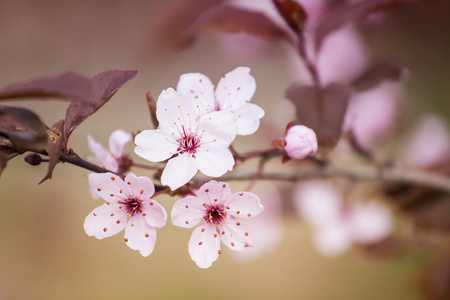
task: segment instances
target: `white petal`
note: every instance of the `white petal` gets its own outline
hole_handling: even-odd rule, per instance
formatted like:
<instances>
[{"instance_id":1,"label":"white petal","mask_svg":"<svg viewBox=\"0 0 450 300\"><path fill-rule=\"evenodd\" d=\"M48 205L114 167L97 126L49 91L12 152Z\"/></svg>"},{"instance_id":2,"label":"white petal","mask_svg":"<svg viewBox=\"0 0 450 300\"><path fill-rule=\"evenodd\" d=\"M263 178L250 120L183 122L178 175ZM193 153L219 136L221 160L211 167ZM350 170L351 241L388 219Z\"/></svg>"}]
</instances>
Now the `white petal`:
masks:
<instances>
[{"instance_id":1,"label":"white petal","mask_svg":"<svg viewBox=\"0 0 450 300\"><path fill-rule=\"evenodd\" d=\"M135 136L135 142L136 146L134 151L138 155L150 161L154 162L158 162L163 161L169 158L175 154L179 146L175 139L174 134L173 136L161 130L145 130Z\"/></svg>"},{"instance_id":2,"label":"white petal","mask_svg":"<svg viewBox=\"0 0 450 300\"><path fill-rule=\"evenodd\" d=\"M89 176L89 183L91 194L97 197L101 198L108 202L115 203L128 198L127 188L125 184L121 178L115 174L111 173L90 173Z\"/></svg>"},{"instance_id":3,"label":"white petal","mask_svg":"<svg viewBox=\"0 0 450 300\"><path fill-rule=\"evenodd\" d=\"M363 243L372 243L377 242L388 236L392 229L392 218L388 209L377 202L371 200L371 202L360 204L359 203L355 205L351 219L353 231L353 235L356 241Z\"/></svg>"},{"instance_id":4,"label":"white petal","mask_svg":"<svg viewBox=\"0 0 450 300\"><path fill-rule=\"evenodd\" d=\"M134 173L130 172L126 177L124 181L127 185L127 190L129 191L129 195L131 195L135 198L141 200L148 200L153 195L155 190L154 185L151 180L147 177L143 176L137 177Z\"/></svg>"},{"instance_id":5,"label":"white petal","mask_svg":"<svg viewBox=\"0 0 450 300\"><path fill-rule=\"evenodd\" d=\"M215 102L214 91L214 87L209 78L202 74L198 73L190 73L181 75L180 79L177 86L177 92L185 96L191 100L195 108L197 105L201 115L211 112L216 110L217 106Z\"/></svg>"},{"instance_id":6,"label":"white petal","mask_svg":"<svg viewBox=\"0 0 450 300\"><path fill-rule=\"evenodd\" d=\"M93 236L99 239L102 239L106 237L109 237L121 231L125 226L127 219L126 213L119 209L119 204L115 204L113 203L109 204L105 204L96 208L85 218L84 227L85 231L89 236Z\"/></svg>"},{"instance_id":7,"label":"white petal","mask_svg":"<svg viewBox=\"0 0 450 300\"><path fill-rule=\"evenodd\" d=\"M146 221L151 227L155 227L160 228L164 227L167 221L167 214L164 208L157 202L151 199L149 200L144 201L142 208L142 215Z\"/></svg>"},{"instance_id":8,"label":"white petal","mask_svg":"<svg viewBox=\"0 0 450 300\"><path fill-rule=\"evenodd\" d=\"M227 209L227 214L231 215L235 217L244 218L248 218L256 216L260 214L264 209L260 202L260 199L254 193L248 192L238 192L231 195L225 200L223 204Z\"/></svg>"},{"instance_id":9,"label":"white petal","mask_svg":"<svg viewBox=\"0 0 450 300\"><path fill-rule=\"evenodd\" d=\"M242 251L246 248L253 245L253 242L251 238L251 235L246 227L233 217L227 217L227 221L221 229L220 236L221 241L230 249L238 251Z\"/></svg>"},{"instance_id":10,"label":"white petal","mask_svg":"<svg viewBox=\"0 0 450 300\"><path fill-rule=\"evenodd\" d=\"M237 116L238 131L238 135L249 135L254 133L258 129L260 122L259 120L263 117L265 113L263 109L256 105L251 103L247 103L233 113Z\"/></svg>"},{"instance_id":11,"label":"white petal","mask_svg":"<svg viewBox=\"0 0 450 300\"><path fill-rule=\"evenodd\" d=\"M234 164L234 160L233 156L229 150L225 148L219 148L217 149L212 149L207 152L197 152L195 160L195 166L204 174L208 176L215 177L220 177L228 171L232 171Z\"/></svg>"},{"instance_id":12,"label":"white petal","mask_svg":"<svg viewBox=\"0 0 450 300\"><path fill-rule=\"evenodd\" d=\"M87 136L88 140L88 146L91 152L95 154L97 160L103 164L104 161L108 153L108 151L98 142L93 139L91 135L89 135Z\"/></svg>"},{"instance_id":13,"label":"white petal","mask_svg":"<svg viewBox=\"0 0 450 300\"><path fill-rule=\"evenodd\" d=\"M198 170L195 164L195 158L194 158L186 153L180 154L176 157L173 158L168 161L164 170L161 177L161 181L163 185L167 185L173 190L177 189L187 183L196 174Z\"/></svg>"},{"instance_id":14,"label":"white petal","mask_svg":"<svg viewBox=\"0 0 450 300\"><path fill-rule=\"evenodd\" d=\"M192 102L186 97L170 88L161 93L157 102L157 118L159 122L159 127L169 135L173 135L176 137L180 137L183 131L190 132L196 132L198 124L199 112L195 110Z\"/></svg>"},{"instance_id":15,"label":"white petal","mask_svg":"<svg viewBox=\"0 0 450 300\"><path fill-rule=\"evenodd\" d=\"M214 112L201 116L199 120L198 133L201 134L201 141L202 149L216 146L221 146L228 147L235 138L237 133L237 121L235 115L230 112L221 111L217 112Z\"/></svg>"},{"instance_id":16,"label":"white petal","mask_svg":"<svg viewBox=\"0 0 450 300\"><path fill-rule=\"evenodd\" d=\"M200 268L209 268L212 264L218 258L220 249L220 240L217 233L216 229L212 226L205 224L202 226L200 226L194 229L189 242L188 249L189 253L191 257Z\"/></svg>"},{"instance_id":17,"label":"white petal","mask_svg":"<svg viewBox=\"0 0 450 300\"><path fill-rule=\"evenodd\" d=\"M117 158L121 156L122 156L124 145L130 141L132 137L130 133L126 132L123 130L115 130L111 135L109 139L109 148L111 153Z\"/></svg>"},{"instance_id":18,"label":"white petal","mask_svg":"<svg viewBox=\"0 0 450 300\"><path fill-rule=\"evenodd\" d=\"M141 255L145 257L151 254L154 248L156 241L157 234L155 228L150 226L145 220L141 214L135 214L128 222L125 228L125 242L131 249L139 251Z\"/></svg>"},{"instance_id":19,"label":"white petal","mask_svg":"<svg viewBox=\"0 0 450 300\"><path fill-rule=\"evenodd\" d=\"M176 226L187 228L191 228L197 225L204 218L202 217L206 214L205 207L201 204L209 202L205 202L202 198L195 196L187 196L179 200L174 204L171 212L171 216L172 224Z\"/></svg>"},{"instance_id":20,"label":"white petal","mask_svg":"<svg viewBox=\"0 0 450 300\"><path fill-rule=\"evenodd\" d=\"M231 195L231 191L228 183L222 182L218 182L214 180L210 180L210 181L204 184L198 189L197 194L202 204L204 203L208 204L213 203L212 199L217 199L221 203Z\"/></svg>"},{"instance_id":21,"label":"white petal","mask_svg":"<svg viewBox=\"0 0 450 300\"><path fill-rule=\"evenodd\" d=\"M232 111L238 109L243 105L247 103L252 98L254 93L256 89L256 84L254 78L250 74L250 69L246 67L239 67L234 70L228 73L222 77L217 86L215 94L221 108L221 110L230 110Z\"/></svg>"}]
</instances>

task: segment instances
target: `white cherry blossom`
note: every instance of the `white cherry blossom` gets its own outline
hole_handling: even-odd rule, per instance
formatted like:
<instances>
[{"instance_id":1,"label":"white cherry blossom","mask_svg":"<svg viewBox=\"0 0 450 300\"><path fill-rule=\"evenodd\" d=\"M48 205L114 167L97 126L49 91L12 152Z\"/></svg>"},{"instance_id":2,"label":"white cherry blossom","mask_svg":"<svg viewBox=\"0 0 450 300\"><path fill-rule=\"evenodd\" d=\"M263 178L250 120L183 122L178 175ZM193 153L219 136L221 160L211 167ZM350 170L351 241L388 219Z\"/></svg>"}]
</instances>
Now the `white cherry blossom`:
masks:
<instances>
[{"instance_id":1,"label":"white cherry blossom","mask_svg":"<svg viewBox=\"0 0 450 300\"><path fill-rule=\"evenodd\" d=\"M135 153L140 156L152 162L158 162L168 160L160 181L174 190L186 184L199 170L207 176L218 177L231 170L234 165L234 159L228 147L236 136L237 126L235 118L230 111L218 111L200 115L199 110L194 107L191 101L171 88L162 92L157 101L157 118L160 126L155 130L144 130L135 137Z\"/></svg>"},{"instance_id":2,"label":"white cherry blossom","mask_svg":"<svg viewBox=\"0 0 450 300\"><path fill-rule=\"evenodd\" d=\"M198 73L189 73L181 76L177 86L177 91L192 100L196 107L198 107L201 115L215 111L229 111L233 113L237 119L238 128L237 135L249 135L254 133L259 128L260 120L264 115L264 110L260 107L249 102L255 93L256 85L254 78L250 74L250 69L246 67L239 67L222 76L215 90L209 78L202 74Z\"/></svg>"},{"instance_id":3,"label":"white cherry blossom","mask_svg":"<svg viewBox=\"0 0 450 300\"><path fill-rule=\"evenodd\" d=\"M91 173L89 176L89 182L91 193L99 198L105 199L106 203L94 209L86 218L84 224L84 229L89 236L93 236L98 239L102 239L116 234L125 228L125 241L128 247L134 250L138 250L143 256L147 256L151 254L154 248L156 240L156 228L161 228L166 224L167 218L167 214L163 207L151 198L155 191L154 186L150 179L146 177L136 177L134 173L129 173L124 180L112 173Z\"/></svg>"},{"instance_id":4,"label":"white cherry blossom","mask_svg":"<svg viewBox=\"0 0 450 300\"><path fill-rule=\"evenodd\" d=\"M88 135L88 145L91 151L95 154L97 161L101 162L104 168L112 172L117 173L120 168L121 160L123 157L123 149L126 143L128 143L132 138L130 134L122 130L115 130L111 135L109 139L109 151L103 147L100 143L94 140L91 135Z\"/></svg>"},{"instance_id":5,"label":"white cherry blossom","mask_svg":"<svg viewBox=\"0 0 450 300\"><path fill-rule=\"evenodd\" d=\"M176 226L187 228L191 228L197 225L203 220L206 222L195 228L193 232L188 246L188 250L191 257L200 268L209 268L221 253L220 246L221 240L229 249L240 251L253 244L251 233L245 225L241 223L241 219L246 219L251 218L261 213L264 208L260 203L260 199L254 194L249 192L237 192L232 194L228 184L223 182L218 182L213 180L204 184L197 192L197 196L187 196L177 201L174 205L171 213L172 219L172 223Z\"/></svg>"}]
</instances>

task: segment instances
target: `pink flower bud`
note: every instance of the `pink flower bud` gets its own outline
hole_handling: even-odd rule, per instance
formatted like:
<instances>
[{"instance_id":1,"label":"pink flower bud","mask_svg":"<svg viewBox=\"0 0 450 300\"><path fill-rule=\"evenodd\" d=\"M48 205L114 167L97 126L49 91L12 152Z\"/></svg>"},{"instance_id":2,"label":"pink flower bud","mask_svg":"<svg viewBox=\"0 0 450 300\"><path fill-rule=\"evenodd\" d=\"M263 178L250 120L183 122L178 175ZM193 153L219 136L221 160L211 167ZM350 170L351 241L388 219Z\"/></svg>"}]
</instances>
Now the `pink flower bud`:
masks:
<instances>
[{"instance_id":1,"label":"pink flower bud","mask_svg":"<svg viewBox=\"0 0 450 300\"><path fill-rule=\"evenodd\" d=\"M295 159L302 159L308 156L314 155L318 148L318 144L316 135L313 130L305 126L301 125L297 125L290 128L287 132L285 139L286 144L285 149L288 156Z\"/></svg>"}]
</instances>

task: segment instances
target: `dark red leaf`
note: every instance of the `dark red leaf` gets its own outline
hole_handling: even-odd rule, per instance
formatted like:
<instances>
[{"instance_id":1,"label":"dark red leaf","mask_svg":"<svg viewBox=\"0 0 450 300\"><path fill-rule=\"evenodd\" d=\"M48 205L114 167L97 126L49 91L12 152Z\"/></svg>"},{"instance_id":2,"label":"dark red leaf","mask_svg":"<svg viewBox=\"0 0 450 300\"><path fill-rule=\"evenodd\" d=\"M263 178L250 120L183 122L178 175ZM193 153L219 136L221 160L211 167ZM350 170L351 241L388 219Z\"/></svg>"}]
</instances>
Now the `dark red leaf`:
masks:
<instances>
[{"instance_id":1,"label":"dark red leaf","mask_svg":"<svg viewBox=\"0 0 450 300\"><path fill-rule=\"evenodd\" d=\"M183 48L188 46L195 42L198 37L205 34L220 33L236 33L243 32L263 38L268 39L281 39L293 43L292 39L287 32L276 24L268 17L262 13L228 5L219 5L212 8L199 17L194 23L183 31L175 41L174 46L177 48Z\"/></svg>"},{"instance_id":2,"label":"dark red leaf","mask_svg":"<svg viewBox=\"0 0 450 300\"><path fill-rule=\"evenodd\" d=\"M48 137L47 143L45 149L46 152L49 157L48 167L47 172L45 176L39 183L40 184L46 180L52 178L52 173L56 165L59 161L60 154L62 153L62 149L64 144L64 137L63 132L64 124L64 120L61 120L56 123L47 131Z\"/></svg>"},{"instance_id":3,"label":"dark red leaf","mask_svg":"<svg viewBox=\"0 0 450 300\"><path fill-rule=\"evenodd\" d=\"M294 32L299 33L303 32L305 23L307 18L307 13L299 2L292 0L273 0L273 2L278 11L288 25Z\"/></svg>"},{"instance_id":4,"label":"dark red leaf","mask_svg":"<svg viewBox=\"0 0 450 300\"><path fill-rule=\"evenodd\" d=\"M91 78L90 81L93 92L93 96L88 99L79 99L77 98L72 100L66 112L64 128L65 142L66 144L70 135L76 127L80 125L84 120L94 113L108 101L117 91L121 87L127 82L135 78L138 73L136 70L110 70L98 74Z\"/></svg>"},{"instance_id":5,"label":"dark red leaf","mask_svg":"<svg viewBox=\"0 0 450 300\"><path fill-rule=\"evenodd\" d=\"M89 79L81 75L71 71L67 71L60 74L43 77L37 77L30 80L20 82L12 83L0 89L0 100L6 99L10 100L19 98L40 98L37 100L41 100L46 97L66 99L67 100L71 100L75 98L82 99L91 99L95 93Z\"/></svg>"},{"instance_id":6,"label":"dark red leaf","mask_svg":"<svg viewBox=\"0 0 450 300\"><path fill-rule=\"evenodd\" d=\"M296 115L300 124L304 125L312 129L317 135L320 153L326 153L334 148L340 138L341 134L342 125L344 118L350 93L349 87L344 85L333 83L323 89L317 87L298 84L293 85L286 91L286 98L292 102L296 107Z\"/></svg>"},{"instance_id":7,"label":"dark red leaf","mask_svg":"<svg viewBox=\"0 0 450 300\"><path fill-rule=\"evenodd\" d=\"M370 65L362 74L360 74L352 83L353 88L358 92L370 89L378 85L384 81L396 81L401 79L407 74L407 69L403 66L393 61L387 60L381 60Z\"/></svg>"}]
</instances>

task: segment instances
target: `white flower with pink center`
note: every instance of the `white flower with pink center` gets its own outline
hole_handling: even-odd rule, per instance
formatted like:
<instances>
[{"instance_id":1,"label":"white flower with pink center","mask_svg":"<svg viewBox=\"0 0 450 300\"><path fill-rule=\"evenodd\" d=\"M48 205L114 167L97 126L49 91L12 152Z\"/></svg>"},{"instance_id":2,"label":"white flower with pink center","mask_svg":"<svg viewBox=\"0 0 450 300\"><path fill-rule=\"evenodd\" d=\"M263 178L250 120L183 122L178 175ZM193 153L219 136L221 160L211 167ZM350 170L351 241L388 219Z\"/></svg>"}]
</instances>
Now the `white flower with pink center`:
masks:
<instances>
[{"instance_id":1,"label":"white flower with pink center","mask_svg":"<svg viewBox=\"0 0 450 300\"><path fill-rule=\"evenodd\" d=\"M223 182L217 182L213 180L204 184L197 192L197 196L188 196L177 201L174 205L171 213L172 219L172 223L176 226L187 228L191 228L197 225L204 219L203 224L195 228L193 232L188 246L188 250L191 257L200 268L209 268L221 253L220 246L220 240L229 248L233 250L242 251L247 247L252 246L253 242L249 230L241 223L241 219L246 219L251 218L261 213L264 209L260 202L260 200L255 194L248 192L238 192L232 194L228 184Z\"/></svg>"},{"instance_id":2,"label":"white flower with pink center","mask_svg":"<svg viewBox=\"0 0 450 300\"><path fill-rule=\"evenodd\" d=\"M249 102L256 90L256 84L254 79L250 74L250 69L246 67L239 67L234 70L222 76L215 90L209 78L202 74L198 73L189 73L181 76L177 86L177 91L190 99L199 110L201 115L216 111L231 111L236 117L238 129L237 135L249 135L254 133L259 128L260 120L264 115L264 110L260 107Z\"/></svg>"},{"instance_id":3,"label":"white flower with pink center","mask_svg":"<svg viewBox=\"0 0 450 300\"><path fill-rule=\"evenodd\" d=\"M132 138L130 134L122 130L115 130L111 135L109 139L109 151L103 147L100 143L94 140L91 135L88 135L88 145L90 149L95 155L97 160L102 163L103 167L108 170L116 173L119 171L123 157L123 149L126 143L128 143Z\"/></svg>"},{"instance_id":4,"label":"white flower with pink center","mask_svg":"<svg viewBox=\"0 0 450 300\"><path fill-rule=\"evenodd\" d=\"M237 129L235 118L231 112L221 111L200 115L199 112L187 98L171 88L162 92L157 101L157 118L160 126L155 130L144 130L135 137L135 153L140 156L152 162L160 162L169 159L161 177L161 182L174 190L186 184L199 170L207 176L218 177L233 169L234 159L228 147L235 138Z\"/></svg>"},{"instance_id":5,"label":"white flower with pink center","mask_svg":"<svg viewBox=\"0 0 450 300\"><path fill-rule=\"evenodd\" d=\"M139 251L143 256L147 256L151 254L154 248L156 240L156 228L161 228L166 224L167 218L167 214L163 207L151 198L155 191L154 186L150 179L146 177L136 177L133 173L129 173L124 180L112 173L93 173L89 175L89 181L91 193L96 196L105 200L106 203L94 209L85 219L84 228L88 235L101 239L112 236L116 234L125 228L125 242L131 249Z\"/></svg>"}]
</instances>

